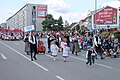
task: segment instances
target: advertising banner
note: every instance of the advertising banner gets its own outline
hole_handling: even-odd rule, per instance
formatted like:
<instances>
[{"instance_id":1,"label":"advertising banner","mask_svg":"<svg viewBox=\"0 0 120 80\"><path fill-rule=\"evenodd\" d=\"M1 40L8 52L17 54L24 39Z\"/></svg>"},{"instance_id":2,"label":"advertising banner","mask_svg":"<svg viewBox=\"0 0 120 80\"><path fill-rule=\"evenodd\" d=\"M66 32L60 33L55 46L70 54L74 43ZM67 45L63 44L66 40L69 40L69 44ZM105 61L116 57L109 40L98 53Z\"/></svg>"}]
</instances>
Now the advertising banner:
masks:
<instances>
[{"instance_id":1,"label":"advertising banner","mask_svg":"<svg viewBox=\"0 0 120 80\"><path fill-rule=\"evenodd\" d=\"M47 6L45 5L40 5L42 6L37 6L37 18L45 18L47 11Z\"/></svg>"},{"instance_id":2,"label":"advertising banner","mask_svg":"<svg viewBox=\"0 0 120 80\"><path fill-rule=\"evenodd\" d=\"M108 7L104 8L98 12L94 15L94 24L101 25L107 24L105 25L117 24L117 9L107 6Z\"/></svg>"},{"instance_id":3,"label":"advertising banner","mask_svg":"<svg viewBox=\"0 0 120 80\"><path fill-rule=\"evenodd\" d=\"M34 26L35 25L32 25L24 27L24 32L26 32L31 31L35 29Z\"/></svg>"}]
</instances>

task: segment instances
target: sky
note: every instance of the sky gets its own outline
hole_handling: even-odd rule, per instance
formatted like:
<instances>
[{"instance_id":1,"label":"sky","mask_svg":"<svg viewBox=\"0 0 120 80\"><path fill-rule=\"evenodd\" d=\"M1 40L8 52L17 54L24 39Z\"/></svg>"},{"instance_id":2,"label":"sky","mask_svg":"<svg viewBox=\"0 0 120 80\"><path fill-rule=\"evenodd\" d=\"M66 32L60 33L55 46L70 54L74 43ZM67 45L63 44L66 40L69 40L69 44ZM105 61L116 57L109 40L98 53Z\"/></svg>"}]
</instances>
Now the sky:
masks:
<instances>
[{"instance_id":1,"label":"sky","mask_svg":"<svg viewBox=\"0 0 120 80\"><path fill-rule=\"evenodd\" d=\"M48 13L54 15L52 16L56 19L58 19L60 15L61 16L63 17L63 21L67 20L69 23L81 21L79 20L84 19L89 12L95 10L95 0L0 0L0 23L6 22L7 19L14 14L27 3L40 4L47 4L48 6ZM110 6L117 8L120 7L120 1L116 0L97 0L97 9L107 6L107 5Z\"/></svg>"}]
</instances>

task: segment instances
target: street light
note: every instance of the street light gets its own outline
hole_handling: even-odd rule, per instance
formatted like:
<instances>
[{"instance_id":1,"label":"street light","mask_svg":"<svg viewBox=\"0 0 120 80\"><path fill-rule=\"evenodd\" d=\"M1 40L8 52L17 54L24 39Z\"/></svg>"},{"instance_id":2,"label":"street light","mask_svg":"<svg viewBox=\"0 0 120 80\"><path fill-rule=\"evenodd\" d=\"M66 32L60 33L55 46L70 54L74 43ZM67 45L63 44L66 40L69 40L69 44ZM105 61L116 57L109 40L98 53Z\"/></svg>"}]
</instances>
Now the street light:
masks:
<instances>
[{"instance_id":1,"label":"street light","mask_svg":"<svg viewBox=\"0 0 120 80\"><path fill-rule=\"evenodd\" d=\"M97 24L96 23L96 16L97 4L97 0L95 0L95 29Z\"/></svg>"}]
</instances>

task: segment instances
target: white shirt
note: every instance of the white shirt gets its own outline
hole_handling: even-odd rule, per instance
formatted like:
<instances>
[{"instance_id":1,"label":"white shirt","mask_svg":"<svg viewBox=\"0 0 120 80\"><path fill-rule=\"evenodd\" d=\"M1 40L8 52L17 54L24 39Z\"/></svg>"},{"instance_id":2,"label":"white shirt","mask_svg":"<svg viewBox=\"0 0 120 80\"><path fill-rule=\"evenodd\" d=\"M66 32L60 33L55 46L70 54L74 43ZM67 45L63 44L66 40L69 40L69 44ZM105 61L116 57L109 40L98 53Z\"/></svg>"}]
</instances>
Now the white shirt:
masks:
<instances>
[{"instance_id":1,"label":"white shirt","mask_svg":"<svg viewBox=\"0 0 120 80\"><path fill-rule=\"evenodd\" d=\"M62 40L61 44L61 48L65 47L64 46L64 42Z\"/></svg>"},{"instance_id":2,"label":"white shirt","mask_svg":"<svg viewBox=\"0 0 120 80\"><path fill-rule=\"evenodd\" d=\"M63 52L63 56L69 56L69 47L65 46L64 45Z\"/></svg>"},{"instance_id":3,"label":"white shirt","mask_svg":"<svg viewBox=\"0 0 120 80\"><path fill-rule=\"evenodd\" d=\"M58 48L56 44L52 44L51 47L52 56L53 55L57 55L58 51L59 48Z\"/></svg>"},{"instance_id":4,"label":"white shirt","mask_svg":"<svg viewBox=\"0 0 120 80\"><path fill-rule=\"evenodd\" d=\"M33 44L37 43L35 41L35 36L33 36L33 42L30 34L29 38L29 42Z\"/></svg>"}]
</instances>

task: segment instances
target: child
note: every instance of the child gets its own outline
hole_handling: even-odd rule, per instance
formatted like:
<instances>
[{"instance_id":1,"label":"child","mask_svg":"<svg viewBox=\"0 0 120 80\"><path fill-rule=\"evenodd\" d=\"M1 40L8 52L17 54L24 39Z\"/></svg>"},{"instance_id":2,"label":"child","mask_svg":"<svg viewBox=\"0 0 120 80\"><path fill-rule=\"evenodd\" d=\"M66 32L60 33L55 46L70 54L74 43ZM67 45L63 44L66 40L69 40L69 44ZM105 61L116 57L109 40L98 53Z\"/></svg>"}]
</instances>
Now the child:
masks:
<instances>
[{"instance_id":1,"label":"child","mask_svg":"<svg viewBox=\"0 0 120 80\"><path fill-rule=\"evenodd\" d=\"M92 48L92 52L91 56L93 64L95 63L95 58L97 54L97 53L94 48Z\"/></svg>"},{"instance_id":2,"label":"child","mask_svg":"<svg viewBox=\"0 0 120 80\"><path fill-rule=\"evenodd\" d=\"M91 66L92 64L91 58L92 50L93 49L87 49L86 56L87 59L86 66L89 62Z\"/></svg>"},{"instance_id":3,"label":"child","mask_svg":"<svg viewBox=\"0 0 120 80\"><path fill-rule=\"evenodd\" d=\"M69 55L69 46L68 48L67 43L64 43L63 52L64 62L66 62L66 59Z\"/></svg>"},{"instance_id":4,"label":"child","mask_svg":"<svg viewBox=\"0 0 120 80\"><path fill-rule=\"evenodd\" d=\"M54 57L54 61L55 61L57 56L58 50L59 49L57 45L55 43L55 39L51 44L51 48L52 56Z\"/></svg>"}]
</instances>

